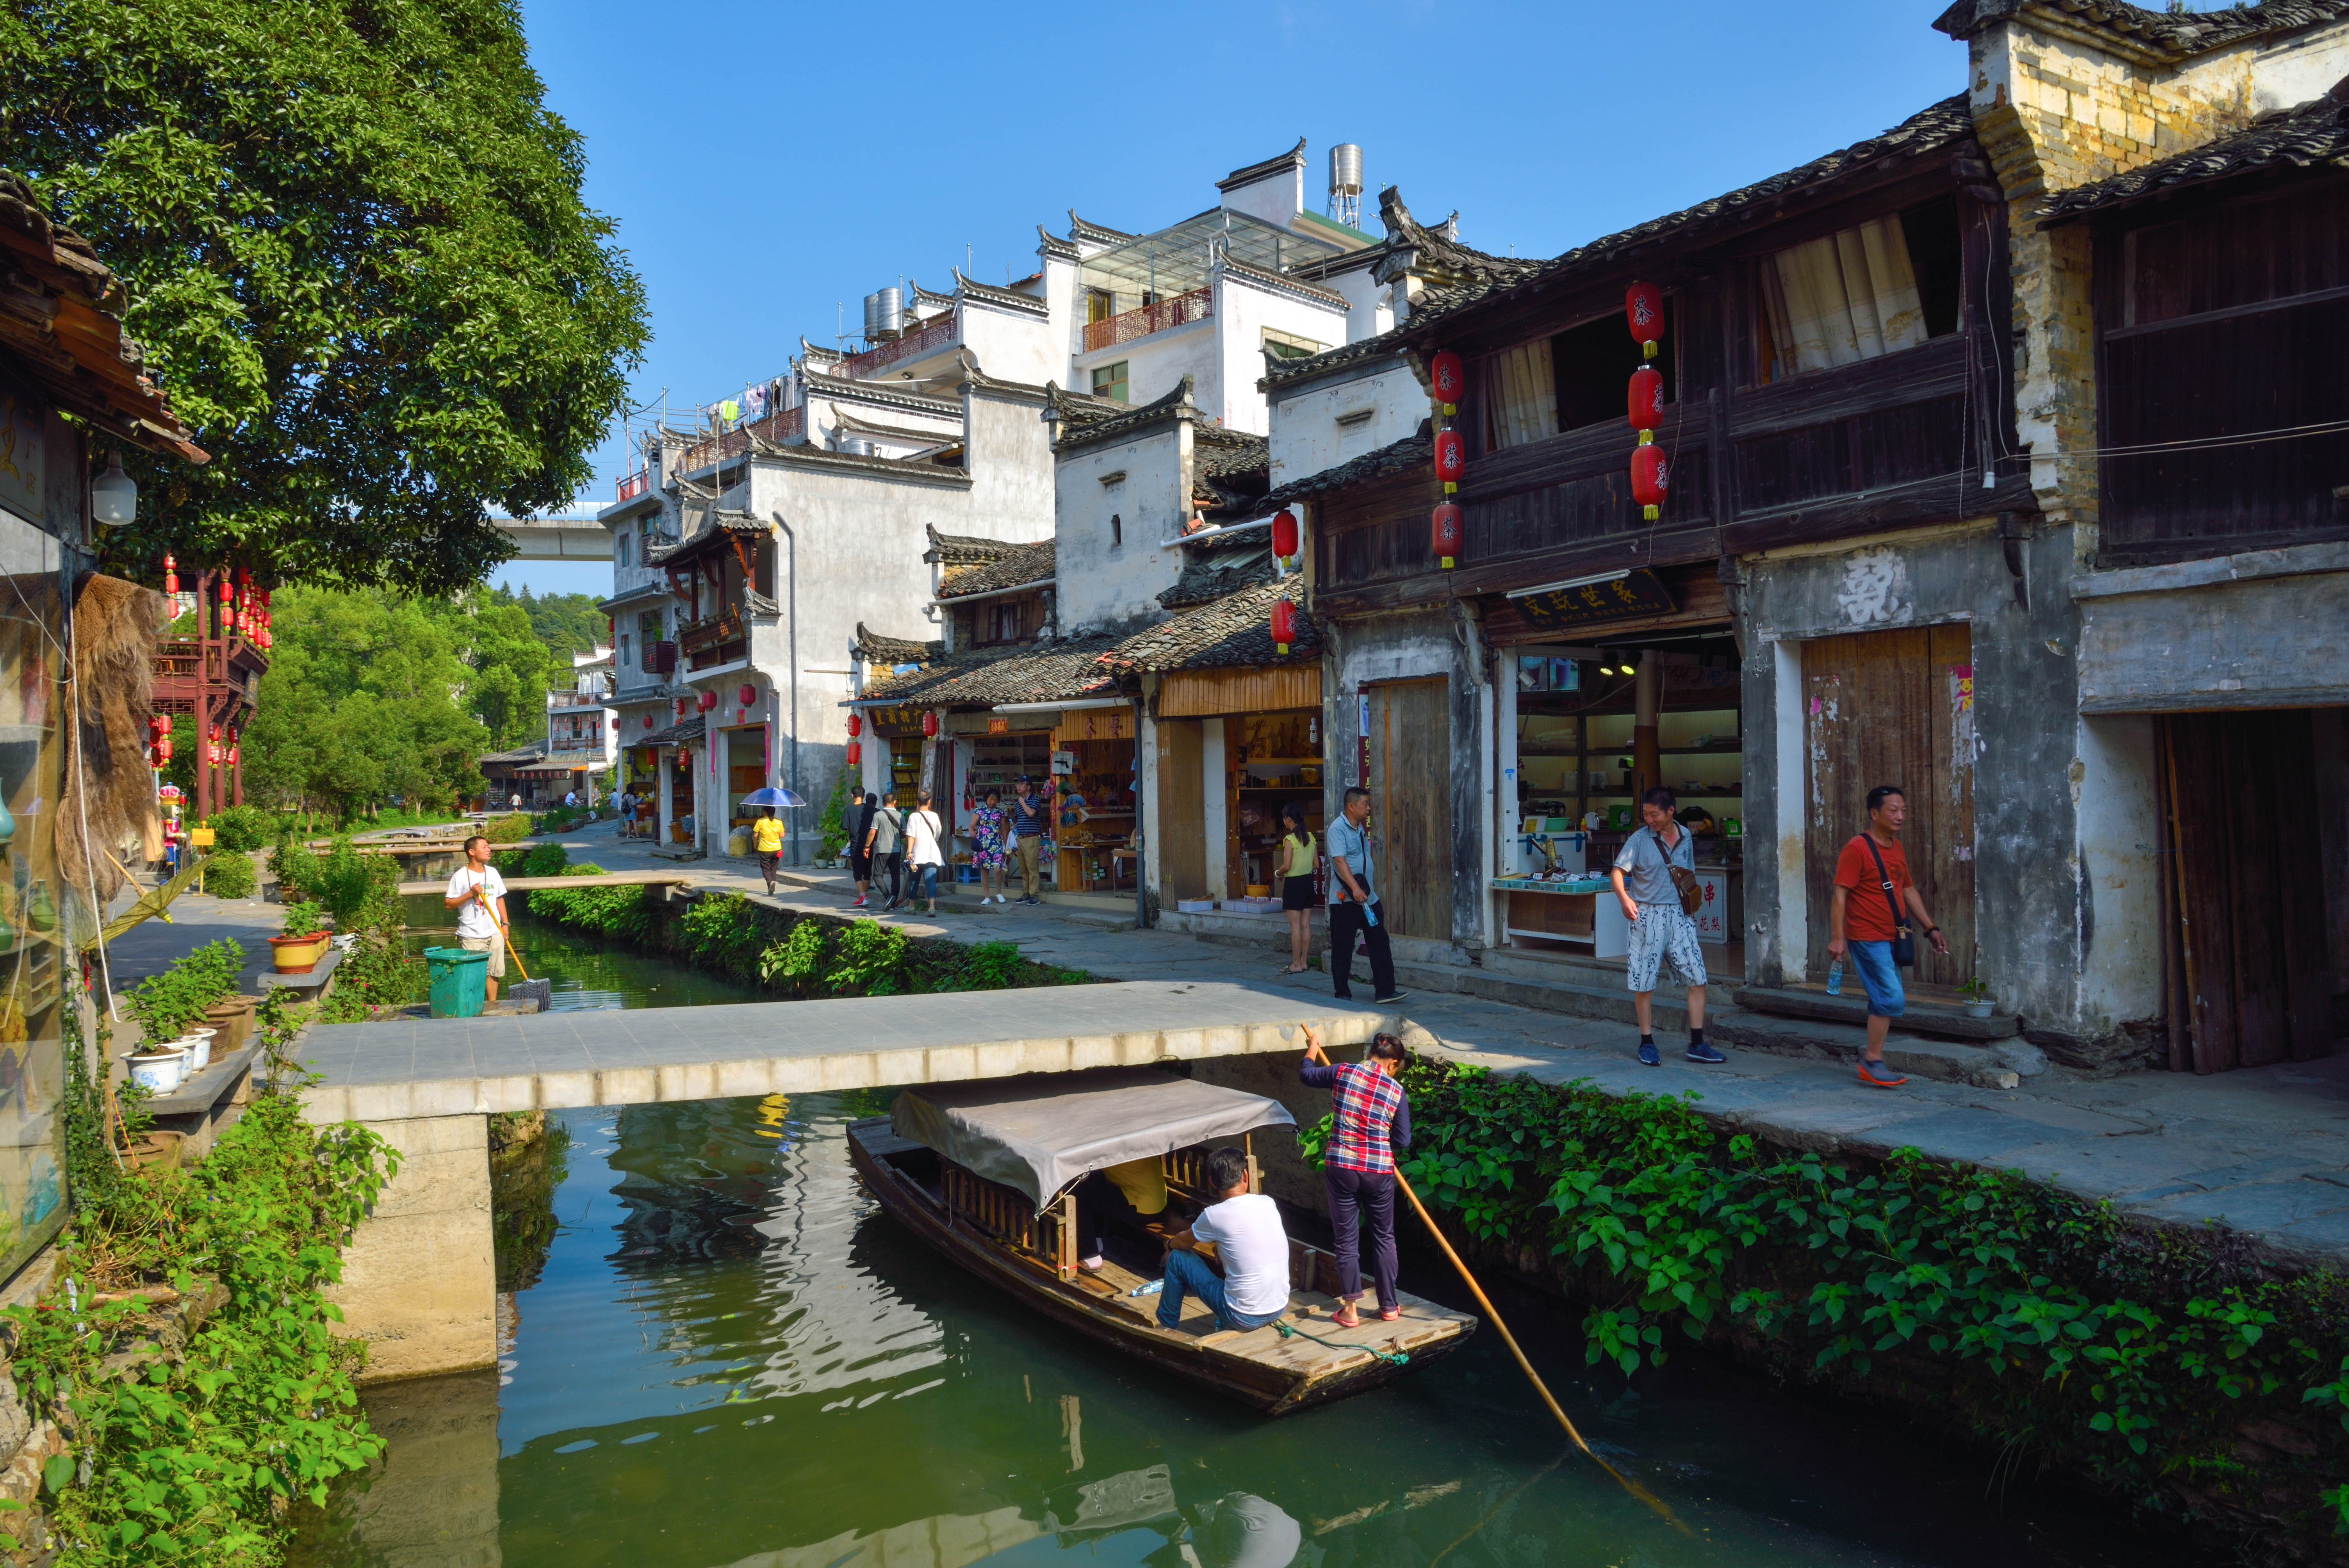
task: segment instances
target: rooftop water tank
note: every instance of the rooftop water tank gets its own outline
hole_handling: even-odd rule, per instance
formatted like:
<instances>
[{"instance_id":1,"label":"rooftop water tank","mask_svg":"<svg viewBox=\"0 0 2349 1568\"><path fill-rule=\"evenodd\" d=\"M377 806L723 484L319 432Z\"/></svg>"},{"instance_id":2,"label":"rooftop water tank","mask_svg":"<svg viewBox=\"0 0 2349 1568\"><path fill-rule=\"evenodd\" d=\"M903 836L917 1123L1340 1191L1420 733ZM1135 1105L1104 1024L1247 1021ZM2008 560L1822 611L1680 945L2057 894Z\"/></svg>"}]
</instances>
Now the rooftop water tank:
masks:
<instances>
[{"instance_id":1,"label":"rooftop water tank","mask_svg":"<svg viewBox=\"0 0 2349 1568\"><path fill-rule=\"evenodd\" d=\"M1330 148L1329 190L1330 214L1348 226L1359 226L1361 198L1364 189L1362 149L1357 144L1340 143Z\"/></svg>"},{"instance_id":2,"label":"rooftop water tank","mask_svg":"<svg viewBox=\"0 0 2349 1568\"><path fill-rule=\"evenodd\" d=\"M893 340L899 335L903 318L902 293L898 287L890 286L864 297L864 336L870 343Z\"/></svg>"}]
</instances>

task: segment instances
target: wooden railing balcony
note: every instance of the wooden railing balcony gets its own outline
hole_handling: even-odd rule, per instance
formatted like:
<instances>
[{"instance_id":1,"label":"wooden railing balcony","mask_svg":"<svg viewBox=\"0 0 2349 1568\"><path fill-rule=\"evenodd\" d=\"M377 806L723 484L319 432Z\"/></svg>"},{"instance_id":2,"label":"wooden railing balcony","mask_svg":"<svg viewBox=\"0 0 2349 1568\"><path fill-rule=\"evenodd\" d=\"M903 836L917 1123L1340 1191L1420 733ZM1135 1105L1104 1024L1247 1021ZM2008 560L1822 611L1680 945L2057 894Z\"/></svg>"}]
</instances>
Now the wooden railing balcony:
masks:
<instances>
[{"instance_id":1,"label":"wooden railing balcony","mask_svg":"<svg viewBox=\"0 0 2349 1568\"><path fill-rule=\"evenodd\" d=\"M688 624L679 629L678 641L682 649L689 655L742 638L744 632L741 608L730 605L720 612Z\"/></svg>"},{"instance_id":2,"label":"wooden railing balcony","mask_svg":"<svg viewBox=\"0 0 2349 1568\"><path fill-rule=\"evenodd\" d=\"M679 465L679 472L689 472L709 464L722 462L748 449L750 431L771 442L781 445L805 433L805 408L803 405L776 412L755 421L746 420L733 429L721 431L688 448Z\"/></svg>"},{"instance_id":3,"label":"wooden railing balcony","mask_svg":"<svg viewBox=\"0 0 2349 1568\"><path fill-rule=\"evenodd\" d=\"M649 469L641 469L633 474L623 477L617 481L616 500L623 502L647 493L649 488Z\"/></svg>"},{"instance_id":4,"label":"wooden railing balcony","mask_svg":"<svg viewBox=\"0 0 2349 1568\"><path fill-rule=\"evenodd\" d=\"M957 343L957 328L955 315L948 311L920 329L842 361L839 370L849 377L865 378L902 361L920 358Z\"/></svg>"},{"instance_id":5,"label":"wooden railing balcony","mask_svg":"<svg viewBox=\"0 0 2349 1568\"><path fill-rule=\"evenodd\" d=\"M1205 286L1087 325L1084 329L1084 349L1088 352L1130 342L1164 331L1212 317L1212 289Z\"/></svg>"}]
</instances>

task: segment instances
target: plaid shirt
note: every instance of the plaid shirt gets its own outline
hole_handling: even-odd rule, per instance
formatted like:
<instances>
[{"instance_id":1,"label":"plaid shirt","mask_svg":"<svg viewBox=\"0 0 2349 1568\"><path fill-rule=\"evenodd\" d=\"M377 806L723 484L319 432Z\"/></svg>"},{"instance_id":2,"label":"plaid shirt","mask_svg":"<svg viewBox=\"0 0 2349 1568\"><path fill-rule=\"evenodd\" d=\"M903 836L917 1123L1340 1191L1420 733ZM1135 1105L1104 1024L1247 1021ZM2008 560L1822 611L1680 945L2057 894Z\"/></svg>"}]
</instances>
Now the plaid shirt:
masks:
<instances>
[{"instance_id":1,"label":"plaid shirt","mask_svg":"<svg viewBox=\"0 0 2349 1568\"><path fill-rule=\"evenodd\" d=\"M1327 1167L1374 1173L1394 1171L1393 1148L1409 1148L1411 1138L1407 1101L1401 1085L1377 1069L1351 1063L1327 1065L1306 1063L1301 1069L1300 1079L1309 1086L1331 1088L1334 1100L1334 1126L1324 1157Z\"/></svg>"}]
</instances>

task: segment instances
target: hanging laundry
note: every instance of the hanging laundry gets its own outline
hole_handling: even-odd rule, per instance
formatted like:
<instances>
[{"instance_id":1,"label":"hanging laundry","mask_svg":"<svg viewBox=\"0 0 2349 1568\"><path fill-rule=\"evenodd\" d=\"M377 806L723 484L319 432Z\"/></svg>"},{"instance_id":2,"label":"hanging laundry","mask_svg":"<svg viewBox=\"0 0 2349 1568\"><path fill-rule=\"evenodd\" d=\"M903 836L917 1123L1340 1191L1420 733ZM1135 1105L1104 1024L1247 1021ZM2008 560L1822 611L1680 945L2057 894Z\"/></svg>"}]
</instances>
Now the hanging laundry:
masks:
<instances>
[{"instance_id":1,"label":"hanging laundry","mask_svg":"<svg viewBox=\"0 0 2349 1568\"><path fill-rule=\"evenodd\" d=\"M767 391L764 384L748 387L742 395L742 403L750 419L755 420L764 418L767 411Z\"/></svg>"},{"instance_id":2,"label":"hanging laundry","mask_svg":"<svg viewBox=\"0 0 2349 1568\"><path fill-rule=\"evenodd\" d=\"M740 406L735 399L730 398L721 402L717 408L719 418L729 425L736 423L740 419Z\"/></svg>"}]
</instances>

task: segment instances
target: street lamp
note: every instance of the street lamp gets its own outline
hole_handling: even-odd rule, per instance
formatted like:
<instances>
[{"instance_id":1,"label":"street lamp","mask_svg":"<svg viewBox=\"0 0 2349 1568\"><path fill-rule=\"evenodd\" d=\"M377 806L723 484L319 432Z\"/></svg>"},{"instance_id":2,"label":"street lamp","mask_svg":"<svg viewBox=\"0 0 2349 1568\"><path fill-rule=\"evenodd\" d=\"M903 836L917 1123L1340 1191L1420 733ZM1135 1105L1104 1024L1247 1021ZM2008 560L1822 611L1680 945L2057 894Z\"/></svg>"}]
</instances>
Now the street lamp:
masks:
<instances>
[{"instance_id":1,"label":"street lamp","mask_svg":"<svg viewBox=\"0 0 2349 1568\"><path fill-rule=\"evenodd\" d=\"M92 481L90 488L92 513L98 522L111 526L127 526L135 517L138 493L136 483L123 471L119 450L110 453L107 469Z\"/></svg>"}]
</instances>

